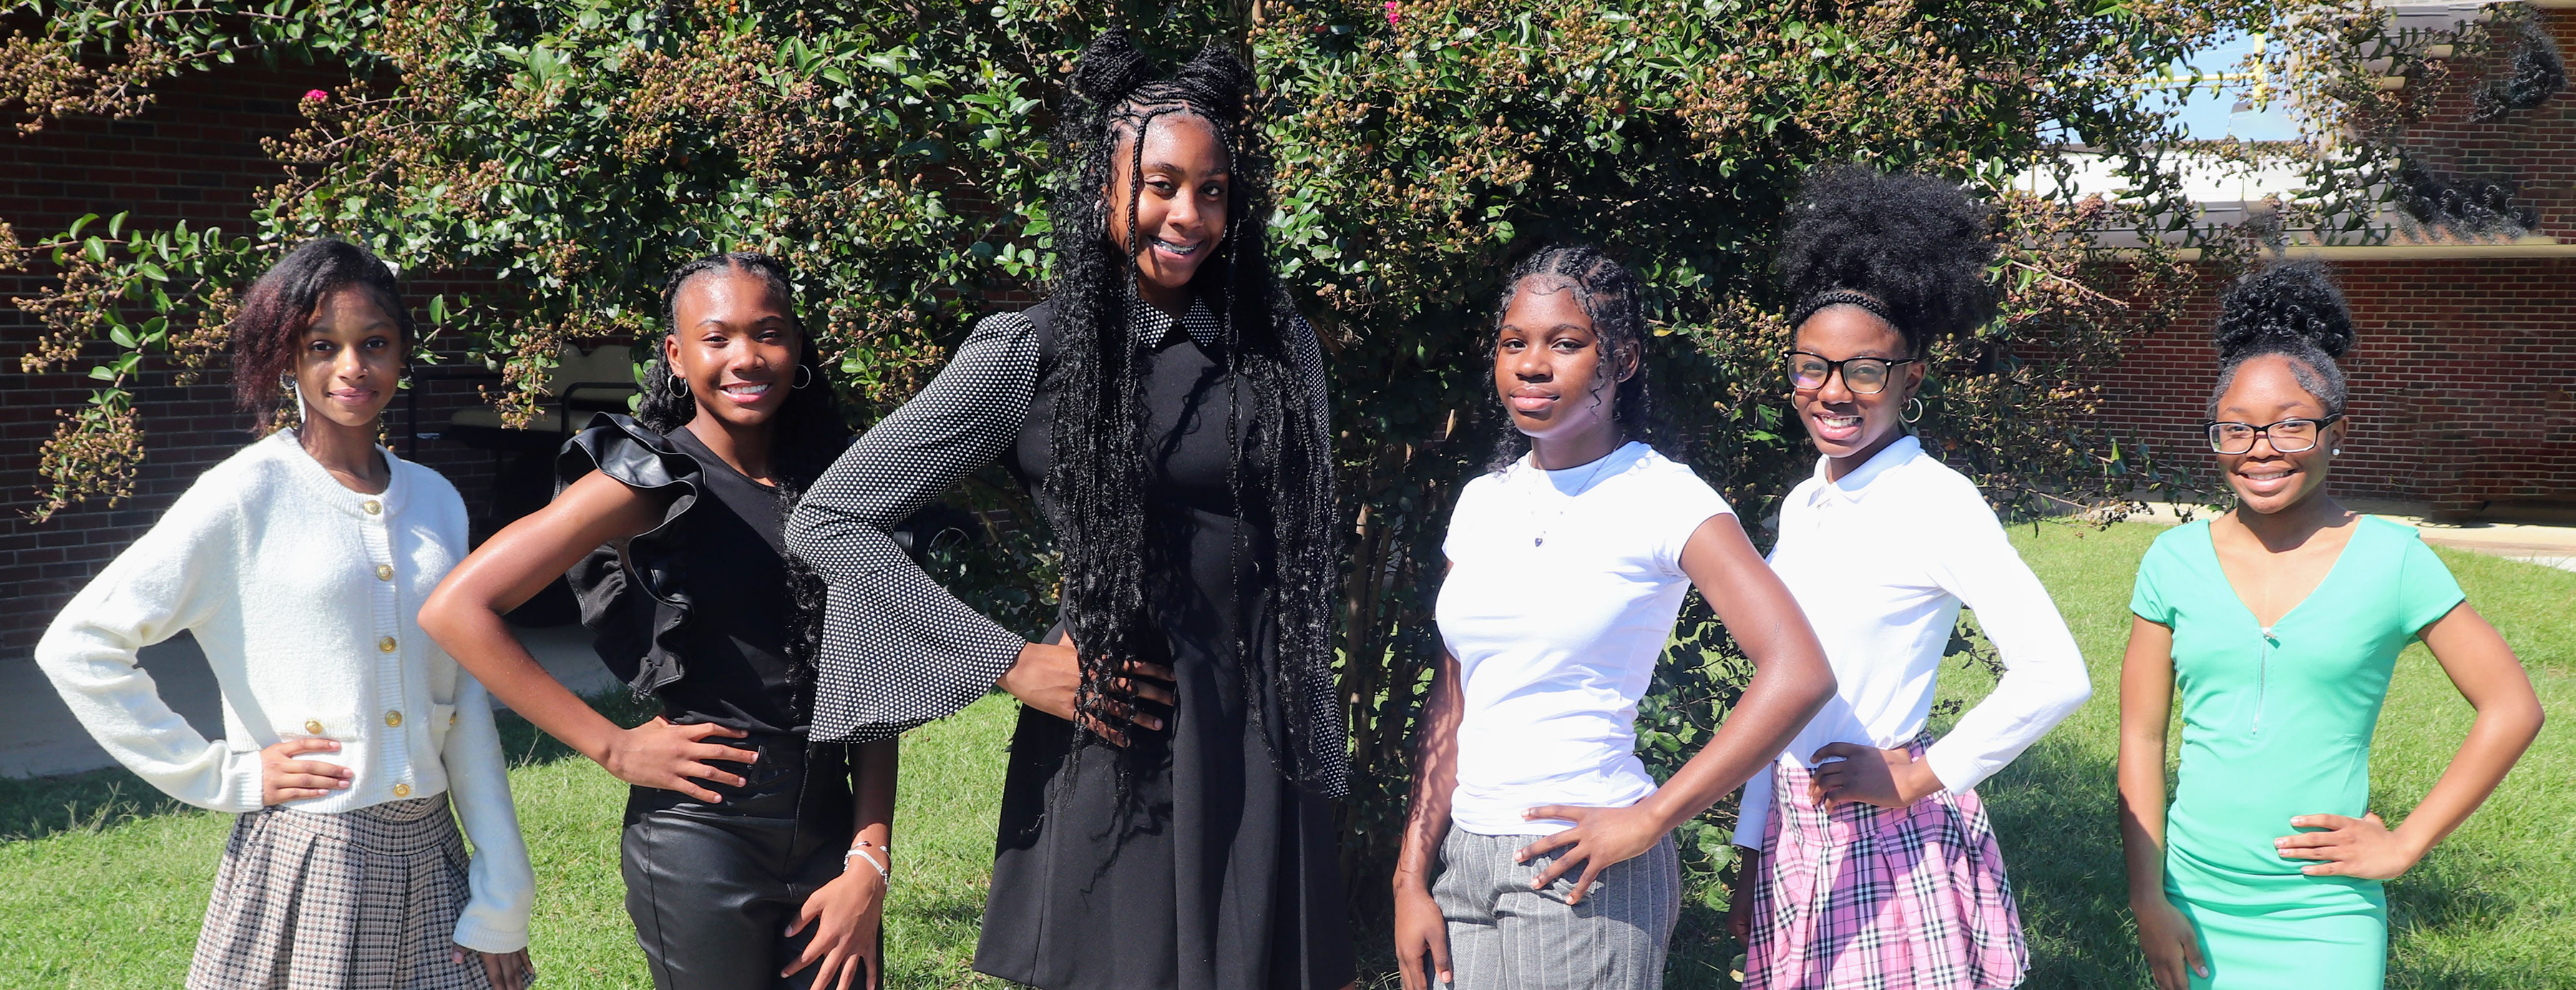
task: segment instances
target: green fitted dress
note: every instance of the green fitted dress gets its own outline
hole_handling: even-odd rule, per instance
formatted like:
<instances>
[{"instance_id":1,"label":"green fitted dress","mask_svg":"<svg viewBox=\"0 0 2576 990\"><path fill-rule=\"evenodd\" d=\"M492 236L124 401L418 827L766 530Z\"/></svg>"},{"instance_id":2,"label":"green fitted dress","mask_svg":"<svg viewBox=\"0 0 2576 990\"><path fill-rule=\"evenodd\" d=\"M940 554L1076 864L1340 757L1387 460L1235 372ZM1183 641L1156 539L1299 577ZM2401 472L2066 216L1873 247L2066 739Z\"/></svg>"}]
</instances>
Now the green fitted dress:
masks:
<instances>
[{"instance_id":1,"label":"green fitted dress","mask_svg":"<svg viewBox=\"0 0 2576 990\"><path fill-rule=\"evenodd\" d=\"M2448 569L2409 527L2364 516L2326 578L2309 596L2265 630L2238 597L2221 569L2206 521L2179 526L2159 537L2142 561L2130 609L2138 616L2172 628L2176 686L2184 722L2178 784L2167 814L2166 893L2198 931L2211 976L2191 979L2194 989L2295 988L2299 990L2375 990L2382 986L2387 952L2386 906L2380 882L2300 873L2311 861L2281 857L2272 842L2293 832L2291 816L2328 813L2357 817L2369 810L2369 748L2399 651L2465 598Z\"/></svg>"}]
</instances>

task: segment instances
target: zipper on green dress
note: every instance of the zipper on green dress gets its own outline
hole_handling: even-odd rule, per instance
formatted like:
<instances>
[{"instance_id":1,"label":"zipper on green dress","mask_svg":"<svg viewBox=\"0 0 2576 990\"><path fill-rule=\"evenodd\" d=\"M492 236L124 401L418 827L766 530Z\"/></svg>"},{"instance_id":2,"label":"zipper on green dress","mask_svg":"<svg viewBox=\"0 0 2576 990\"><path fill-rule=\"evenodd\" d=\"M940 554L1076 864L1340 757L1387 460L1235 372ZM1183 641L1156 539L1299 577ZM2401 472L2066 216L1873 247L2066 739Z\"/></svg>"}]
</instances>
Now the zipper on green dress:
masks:
<instances>
[{"instance_id":1,"label":"zipper on green dress","mask_svg":"<svg viewBox=\"0 0 2576 990\"><path fill-rule=\"evenodd\" d=\"M2262 645L2258 647L2258 687L2257 706L2252 725L2252 734L2259 735L2267 693L2269 649L2276 643L2272 626L2260 627Z\"/></svg>"}]
</instances>

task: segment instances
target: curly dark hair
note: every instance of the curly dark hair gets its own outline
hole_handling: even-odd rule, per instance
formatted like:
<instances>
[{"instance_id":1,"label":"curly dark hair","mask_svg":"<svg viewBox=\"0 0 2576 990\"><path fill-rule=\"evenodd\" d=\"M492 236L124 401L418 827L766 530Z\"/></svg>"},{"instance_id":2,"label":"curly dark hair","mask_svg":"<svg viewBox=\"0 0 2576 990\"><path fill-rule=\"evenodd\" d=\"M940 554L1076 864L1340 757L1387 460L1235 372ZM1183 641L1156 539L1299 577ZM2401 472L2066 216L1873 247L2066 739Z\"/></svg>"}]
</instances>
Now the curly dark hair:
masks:
<instances>
[{"instance_id":1,"label":"curly dark hair","mask_svg":"<svg viewBox=\"0 0 2576 990\"><path fill-rule=\"evenodd\" d=\"M1897 328L1911 357L1923 357L1934 340L1975 329L1993 318L1997 303L1984 269L1997 252L1994 212L1948 181L1915 173L1883 173L1861 164L1820 165L1808 173L1792 206L1776 265L1782 287L1791 303L1792 332L1818 311L1832 305L1854 305L1872 312Z\"/></svg>"},{"instance_id":2,"label":"curly dark hair","mask_svg":"<svg viewBox=\"0 0 2576 990\"><path fill-rule=\"evenodd\" d=\"M2481 122L2498 118L2513 111L2535 108L2566 89L2568 83L2565 62L2549 33L2535 21L2525 18L2514 29L2514 43L2502 78L2492 80L2474 93L2472 120Z\"/></svg>"},{"instance_id":3,"label":"curly dark hair","mask_svg":"<svg viewBox=\"0 0 2576 990\"><path fill-rule=\"evenodd\" d=\"M1631 271L1596 246L1584 243L1561 243L1545 246L1517 263L1504 281L1493 319L1497 334L1514 298L1521 292L1549 293L1569 291L1592 324L1599 343L1594 390L1610 386L1618 366L1631 362L1635 370L1628 379L1617 383L1612 415L1625 440L1639 440L1655 445L1664 435L1663 423L1655 410L1645 355L1648 333L1642 307L1643 286ZM1506 411L1489 470L1503 471L1528 451L1528 438L1515 427ZM1499 352L1489 349L1489 362L1499 358ZM1499 408L1504 400L1499 393L1494 397Z\"/></svg>"},{"instance_id":4,"label":"curly dark hair","mask_svg":"<svg viewBox=\"0 0 2576 990\"><path fill-rule=\"evenodd\" d=\"M253 433L268 433L279 426L292 392L283 383L294 375L303 339L323 295L352 285L368 293L400 329L397 346L407 355L418 331L391 269L365 248L336 238L324 237L303 242L265 272L253 285L228 328L233 353L232 384L238 407L254 416Z\"/></svg>"},{"instance_id":5,"label":"curly dark hair","mask_svg":"<svg viewBox=\"0 0 2576 990\"><path fill-rule=\"evenodd\" d=\"M2245 362L2267 354L2288 357L2294 378L2333 416L2344 413L2349 397L2347 382L2336 360L2356 342L2356 332L2348 308L2328 269L2321 262L2305 261L2272 264L2248 273L2229 286L2220 299L2221 312L2213 331L2213 343L2219 353L2219 373L2210 400L2210 415L2215 418L2220 401Z\"/></svg>"},{"instance_id":6,"label":"curly dark hair","mask_svg":"<svg viewBox=\"0 0 2576 990\"><path fill-rule=\"evenodd\" d=\"M1274 281L1266 234L1272 168L1248 111L1257 91L1251 71L1230 49L1212 39L1191 60L1164 74L1122 31L1110 30L1079 55L1053 141L1056 161L1049 212L1056 227L1057 277L1051 288L1058 351L1047 380L1061 412L1052 423L1050 468L1044 479L1053 528L1065 547L1063 594L1082 673L1076 708L1107 720L1106 686L1156 635L1144 596L1145 412L1141 383L1150 355L1133 334L1142 235L1121 251L1110 238L1112 209L1134 230L1142 181L1131 182L1125 202L1110 202L1118 154L1126 154L1131 175L1142 177L1142 138L1156 120L1190 118L1205 125L1224 149L1231 183L1220 251L1194 274L1190 288L1224 323L1223 359L1247 387L1228 415L1229 483L1240 518L1267 522L1275 555L1257 591L1278 623L1277 662L1264 686L1246 622L1238 622L1236 650L1251 699L1274 699L1285 727L1269 755L1285 777L1315 788L1343 741L1311 732L1332 698L1310 688L1329 683L1331 601L1337 580L1331 459L1319 415L1302 393L1291 352L1296 334L1311 334ZM1265 423L1256 463L1245 463L1244 418ZM1236 527L1233 572L1243 574L1249 527ZM1102 741L1086 731L1076 733L1076 750ZM1248 706L1257 724L1267 716L1258 700Z\"/></svg>"},{"instance_id":7,"label":"curly dark hair","mask_svg":"<svg viewBox=\"0 0 2576 990\"><path fill-rule=\"evenodd\" d=\"M740 273L761 279L783 311L798 340L799 358L789 380L806 384L792 389L771 439L771 459L778 486L782 521L807 488L847 447L851 435L815 354L814 342L803 323L791 277L783 263L767 254L738 251L698 258L675 269L668 278L661 299L663 335L676 332L676 298L689 281L712 272ZM787 639L790 667L801 705L808 703L822 631L827 585L807 561L790 552L784 555L791 601L791 623ZM640 377L637 422L664 436L685 427L698 413L697 399L679 388L659 338L645 342L653 355Z\"/></svg>"}]
</instances>

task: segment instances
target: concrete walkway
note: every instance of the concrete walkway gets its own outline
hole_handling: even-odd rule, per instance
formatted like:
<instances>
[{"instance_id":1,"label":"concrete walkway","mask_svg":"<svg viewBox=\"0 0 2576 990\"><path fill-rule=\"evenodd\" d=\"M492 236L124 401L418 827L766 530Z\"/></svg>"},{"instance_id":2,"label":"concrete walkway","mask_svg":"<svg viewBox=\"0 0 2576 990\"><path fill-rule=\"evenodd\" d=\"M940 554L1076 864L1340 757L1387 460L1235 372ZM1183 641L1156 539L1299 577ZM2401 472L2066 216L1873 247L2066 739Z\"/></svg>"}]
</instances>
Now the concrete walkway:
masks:
<instances>
[{"instance_id":1,"label":"concrete walkway","mask_svg":"<svg viewBox=\"0 0 2576 990\"><path fill-rule=\"evenodd\" d=\"M26 777L75 773L113 765L113 761L81 727L33 660L23 657L0 661L0 776ZM163 699L209 739L224 735L220 690L193 638L182 637L142 650L142 668L153 678ZM544 667L578 693L592 695L620 687L592 651L590 634L577 623L557 627L515 630Z\"/></svg>"},{"instance_id":2,"label":"concrete walkway","mask_svg":"<svg viewBox=\"0 0 2576 990\"><path fill-rule=\"evenodd\" d=\"M2576 572L2576 526L2514 523L2481 523L2453 524L2426 521L2424 506L2406 503L2362 500L2342 500L2349 509L2417 528L2426 542L2452 548L2490 554ZM2213 506L2150 502L2149 512L2130 518L2167 525L2178 523L2186 510L2196 519L2206 519L2223 510Z\"/></svg>"}]
</instances>

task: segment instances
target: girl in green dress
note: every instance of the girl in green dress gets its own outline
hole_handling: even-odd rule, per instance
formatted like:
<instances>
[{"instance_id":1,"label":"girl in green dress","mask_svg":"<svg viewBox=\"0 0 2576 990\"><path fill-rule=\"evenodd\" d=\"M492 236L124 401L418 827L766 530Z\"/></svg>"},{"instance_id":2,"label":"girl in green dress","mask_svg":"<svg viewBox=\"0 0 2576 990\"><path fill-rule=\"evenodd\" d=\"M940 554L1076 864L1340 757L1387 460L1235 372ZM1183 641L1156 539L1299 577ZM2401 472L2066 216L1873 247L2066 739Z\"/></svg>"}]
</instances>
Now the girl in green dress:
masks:
<instances>
[{"instance_id":1,"label":"girl in green dress","mask_svg":"<svg viewBox=\"0 0 2576 990\"><path fill-rule=\"evenodd\" d=\"M2278 265L2249 275L2226 292L2216 334L2221 363L2208 431L2218 467L2239 499L2233 511L2163 533L2141 563L2131 607L2135 617L2122 671L2119 782L2132 911L2159 990L2259 988L2338 990L2382 987L2388 940L2382 881L2400 876L2487 798L2539 731L2542 710L2518 659L2411 528L2347 511L2325 494L2331 465L2347 435L2346 386L2335 360L2354 340L2350 316L2320 265ZM2369 809L2368 750L2398 652L2420 637L2477 713L2473 727L2437 786L2393 829ZM2183 712L2181 767L2170 807L2165 789L2167 726L2177 692Z\"/></svg>"}]
</instances>

